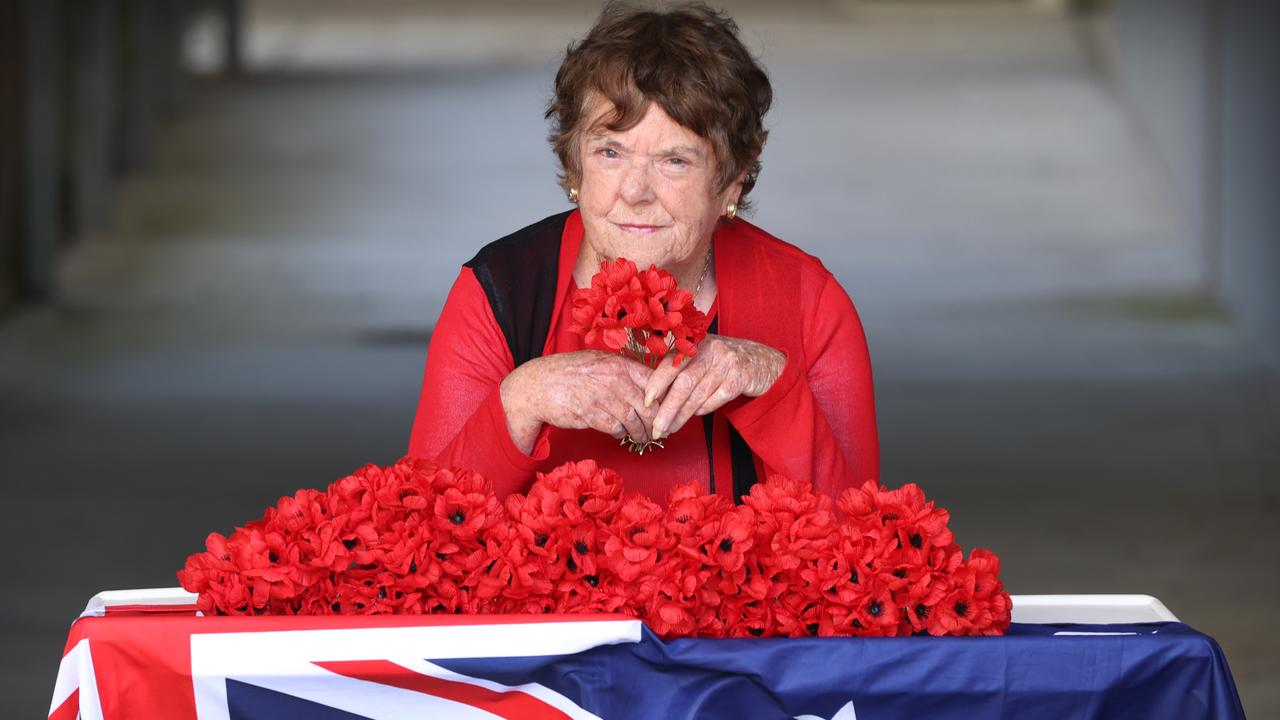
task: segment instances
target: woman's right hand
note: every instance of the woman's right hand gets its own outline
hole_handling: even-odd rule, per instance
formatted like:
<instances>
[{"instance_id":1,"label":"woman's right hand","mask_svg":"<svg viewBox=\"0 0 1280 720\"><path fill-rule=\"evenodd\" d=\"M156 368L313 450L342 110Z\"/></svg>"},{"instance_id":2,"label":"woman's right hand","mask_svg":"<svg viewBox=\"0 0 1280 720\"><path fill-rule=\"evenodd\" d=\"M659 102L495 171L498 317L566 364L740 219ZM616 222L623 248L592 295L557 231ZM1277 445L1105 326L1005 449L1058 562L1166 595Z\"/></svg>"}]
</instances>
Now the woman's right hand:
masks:
<instances>
[{"instance_id":1,"label":"woman's right hand","mask_svg":"<svg viewBox=\"0 0 1280 720\"><path fill-rule=\"evenodd\" d=\"M620 439L627 436L638 442L647 442L657 406L645 408L644 391L653 370L642 364L617 354L594 350L584 350L550 355L533 359L512 371L501 383L500 392L510 434L516 446L524 453L531 453L542 424L569 429L593 429Z\"/></svg>"}]
</instances>

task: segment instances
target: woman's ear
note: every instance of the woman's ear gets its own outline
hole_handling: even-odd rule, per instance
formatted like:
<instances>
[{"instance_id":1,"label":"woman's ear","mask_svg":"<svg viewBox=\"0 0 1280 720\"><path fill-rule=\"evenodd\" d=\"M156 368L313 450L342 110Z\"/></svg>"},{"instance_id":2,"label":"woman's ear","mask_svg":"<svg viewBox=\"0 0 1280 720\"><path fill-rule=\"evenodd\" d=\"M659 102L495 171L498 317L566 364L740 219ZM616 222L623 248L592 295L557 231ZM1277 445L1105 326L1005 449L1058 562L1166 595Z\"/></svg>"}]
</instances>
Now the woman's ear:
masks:
<instances>
[{"instance_id":1,"label":"woman's ear","mask_svg":"<svg viewBox=\"0 0 1280 720\"><path fill-rule=\"evenodd\" d=\"M731 205L736 207L741 196L746 175L745 171L731 182L725 190L722 198L724 207Z\"/></svg>"}]
</instances>

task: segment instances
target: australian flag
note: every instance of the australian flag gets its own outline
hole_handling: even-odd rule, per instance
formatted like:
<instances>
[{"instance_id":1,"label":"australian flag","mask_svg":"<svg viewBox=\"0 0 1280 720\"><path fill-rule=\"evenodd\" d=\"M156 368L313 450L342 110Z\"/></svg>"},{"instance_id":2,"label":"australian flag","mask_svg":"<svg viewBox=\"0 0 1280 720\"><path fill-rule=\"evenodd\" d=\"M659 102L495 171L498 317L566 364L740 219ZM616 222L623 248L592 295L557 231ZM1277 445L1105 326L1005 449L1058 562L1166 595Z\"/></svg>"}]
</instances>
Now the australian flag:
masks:
<instances>
[{"instance_id":1,"label":"australian flag","mask_svg":"<svg viewBox=\"0 0 1280 720\"><path fill-rule=\"evenodd\" d=\"M698 718L837 720L900 718L1243 718L1225 660L1215 641L1179 623L1094 626L1017 625L1002 638L834 638L659 641L637 620L607 616L567 616L204 618L164 613L83 618L75 624L61 668L49 719L196 718L203 720L457 718L463 720L594 720Z\"/></svg>"}]
</instances>

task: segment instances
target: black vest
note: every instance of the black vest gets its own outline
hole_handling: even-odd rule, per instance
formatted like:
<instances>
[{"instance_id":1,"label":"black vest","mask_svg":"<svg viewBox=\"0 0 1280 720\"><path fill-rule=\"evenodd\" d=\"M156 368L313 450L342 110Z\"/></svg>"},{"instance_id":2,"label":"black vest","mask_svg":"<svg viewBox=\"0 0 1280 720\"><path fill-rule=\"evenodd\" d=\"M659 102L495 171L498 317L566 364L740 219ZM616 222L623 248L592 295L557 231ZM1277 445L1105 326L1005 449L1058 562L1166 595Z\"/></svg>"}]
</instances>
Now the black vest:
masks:
<instances>
[{"instance_id":1,"label":"black vest","mask_svg":"<svg viewBox=\"0 0 1280 720\"><path fill-rule=\"evenodd\" d=\"M558 289L557 280L561 240L566 221L572 210L544 219L487 245L464 265L472 270L485 293L494 316L506 340L516 367L542 354L548 337ZM744 438L728 424L735 501L748 492L757 479L754 458ZM711 478L711 492L715 491L713 443L713 415L704 415L703 419ZM708 332L716 333L717 323L714 319Z\"/></svg>"}]
</instances>

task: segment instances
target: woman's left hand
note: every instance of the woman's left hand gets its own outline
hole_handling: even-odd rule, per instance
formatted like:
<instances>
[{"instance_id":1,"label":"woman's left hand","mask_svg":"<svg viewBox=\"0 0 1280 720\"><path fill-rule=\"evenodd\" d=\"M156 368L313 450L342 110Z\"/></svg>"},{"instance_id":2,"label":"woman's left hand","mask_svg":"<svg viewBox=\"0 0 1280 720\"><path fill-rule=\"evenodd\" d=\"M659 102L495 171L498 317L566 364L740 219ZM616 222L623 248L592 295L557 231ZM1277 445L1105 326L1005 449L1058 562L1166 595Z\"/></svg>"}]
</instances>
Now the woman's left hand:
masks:
<instances>
[{"instance_id":1,"label":"woman's left hand","mask_svg":"<svg viewBox=\"0 0 1280 720\"><path fill-rule=\"evenodd\" d=\"M784 369L787 357L780 350L749 340L709 334L699 343L696 355L674 367L668 355L651 375L645 389L645 406L661 401L652 425L651 436L655 438L665 437L677 431L694 415L707 415L740 396L756 397L768 391Z\"/></svg>"}]
</instances>

